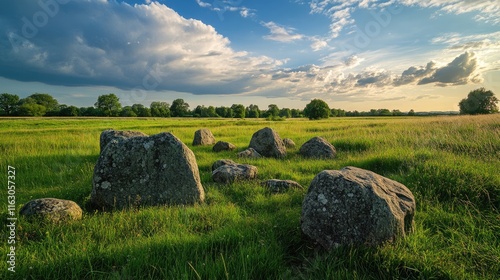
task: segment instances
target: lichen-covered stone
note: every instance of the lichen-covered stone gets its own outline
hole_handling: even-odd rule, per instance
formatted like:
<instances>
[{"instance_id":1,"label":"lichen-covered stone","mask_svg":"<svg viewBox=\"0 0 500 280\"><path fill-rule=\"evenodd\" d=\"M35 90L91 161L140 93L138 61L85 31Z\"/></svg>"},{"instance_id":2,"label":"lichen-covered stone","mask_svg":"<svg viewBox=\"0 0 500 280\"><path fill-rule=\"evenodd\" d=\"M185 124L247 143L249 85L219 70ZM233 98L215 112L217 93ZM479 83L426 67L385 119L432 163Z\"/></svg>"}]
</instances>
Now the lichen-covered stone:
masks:
<instances>
[{"instance_id":1,"label":"lichen-covered stone","mask_svg":"<svg viewBox=\"0 0 500 280\"><path fill-rule=\"evenodd\" d=\"M303 189L303 187L298 183L294 181L290 180L285 180L271 179L261 183L262 185L272 193L282 193L287 192L290 188Z\"/></svg>"},{"instance_id":2,"label":"lichen-covered stone","mask_svg":"<svg viewBox=\"0 0 500 280\"><path fill-rule=\"evenodd\" d=\"M193 141L192 145L194 146L203 145L212 145L216 143L215 137L209 129L200 129L195 132Z\"/></svg>"},{"instance_id":3,"label":"lichen-covered stone","mask_svg":"<svg viewBox=\"0 0 500 280\"><path fill-rule=\"evenodd\" d=\"M151 205L190 205L204 201L204 190L201 184L198 168L194 154L190 149L171 133L161 133L148 137L140 136L129 138L116 139L108 144L102 152L94 168L93 185L91 196L91 204L100 209L121 209L131 207Z\"/></svg>"},{"instance_id":4,"label":"lichen-covered stone","mask_svg":"<svg viewBox=\"0 0 500 280\"><path fill-rule=\"evenodd\" d=\"M310 158L317 158L321 159L334 158L336 155L336 151L335 147L323 138L321 137L314 137L302 145L299 152L302 156Z\"/></svg>"},{"instance_id":5,"label":"lichen-covered stone","mask_svg":"<svg viewBox=\"0 0 500 280\"><path fill-rule=\"evenodd\" d=\"M147 136L147 135L141 132L137 131L130 131L110 130L106 130L101 133L100 138L100 152L102 152L107 144L114 140L121 139L127 139L132 137L143 136Z\"/></svg>"},{"instance_id":6,"label":"lichen-covered stone","mask_svg":"<svg viewBox=\"0 0 500 280\"><path fill-rule=\"evenodd\" d=\"M82 209L74 201L52 198L43 198L32 200L25 204L20 210L20 214L30 219L35 219L48 220L54 222L60 222L74 220L80 220L82 217Z\"/></svg>"},{"instance_id":7,"label":"lichen-covered stone","mask_svg":"<svg viewBox=\"0 0 500 280\"><path fill-rule=\"evenodd\" d=\"M212 179L216 182L226 184L230 184L236 182L236 181L251 180L256 178L258 170L256 166L244 164L234 164L228 163L230 164L225 164L220 166L212 172Z\"/></svg>"},{"instance_id":8,"label":"lichen-covered stone","mask_svg":"<svg viewBox=\"0 0 500 280\"><path fill-rule=\"evenodd\" d=\"M256 158L260 158L262 157L257 151L252 148L249 148L243 151L238 153L237 156L240 157L247 158L251 158L255 159Z\"/></svg>"},{"instance_id":9,"label":"lichen-covered stone","mask_svg":"<svg viewBox=\"0 0 500 280\"><path fill-rule=\"evenodd\" d=\"M250 142L249 147L254 149L260 154L265 157L284 158L286 155L286 148L282 140L276 131L268 127L267 127L258 131L253 134Z\"/></svg>"},{"instance_id":10,"label":"lichen-covered stone","mask_svg":"<svg viewBox=\"0 0 500 280\"><path fill-rule=\"evenodd\" d=\"M342 245L377 245L395 240L399 236L403 236L413 230L413 219L416 207L414 196L408 188L402 184L367 170L354 167L346 167L341 170L326 170L319 173L313 180L303 201L301 219L301 228L304 233L327 249L333 248Z\"/></svg>"},{"instance_id":11,"label":"lichen-covered stone","mask_svg":"<svg viewBox=\"0 0 500 280\"><path fill-rule=\"evenodd\" d=\"M219 141L213 146L212 150L215 152L227 151L231 151L237 148L236 147L234 144L227 142L223 141Z\"/></svg>"}]
</instances>

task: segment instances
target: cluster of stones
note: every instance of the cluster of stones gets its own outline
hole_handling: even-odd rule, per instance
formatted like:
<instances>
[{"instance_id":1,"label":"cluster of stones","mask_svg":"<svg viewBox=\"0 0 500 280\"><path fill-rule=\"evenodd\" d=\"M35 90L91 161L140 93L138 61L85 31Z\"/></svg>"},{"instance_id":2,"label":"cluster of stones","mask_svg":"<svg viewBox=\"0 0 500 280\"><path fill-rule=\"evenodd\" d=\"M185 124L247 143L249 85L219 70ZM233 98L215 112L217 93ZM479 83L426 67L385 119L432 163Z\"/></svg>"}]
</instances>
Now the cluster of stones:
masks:
<instances>
[{"instance_id":1,"label":"cluster of stones","mask_svg":"<svg viewBox=\"0 0 500 280\"><path fill-rule=\"evenodd\" d=\"M312 181L303 202L300 222L303 233L325 248L330 249L343 245L377 245L395 240L399 236L403 236L413 231L413 219L415 212L415 198L406 186L367 170L354 167L346 167L340 170L325 170L316 175ZM100 135L100 155L94 169L92 190L90 198L91 205L96 209L111 210L152 205L191 205L203 202L205 195L194 154L187 146L171 133L162 133L151 136L139 132L107 130ZM32 200L22 207L20 214L29 217L39 217L56 222L82 219L82 209L72 201L50 198ZM277 132L267 127L253 133L248 149L236 154L240 158L250 158L271 157L280 159L286 157L286 148L295 148L295 143L290 139L281 139ZM258 170L256 166L237 163L229 159L221 159L212 164L212 178L214 182L225 184L257 179ZM300 147L299 154L307 158L330 159L336 157L336 150L325 138L314 137ZM195 132L193 145L213 145L213 152L236 150L233 144L216 140L209 129L201 129ZM292 188L303 189L301 185L294 181L271 179L260 183L271 193L282 193Z\"/></svg>"}]
</instances>

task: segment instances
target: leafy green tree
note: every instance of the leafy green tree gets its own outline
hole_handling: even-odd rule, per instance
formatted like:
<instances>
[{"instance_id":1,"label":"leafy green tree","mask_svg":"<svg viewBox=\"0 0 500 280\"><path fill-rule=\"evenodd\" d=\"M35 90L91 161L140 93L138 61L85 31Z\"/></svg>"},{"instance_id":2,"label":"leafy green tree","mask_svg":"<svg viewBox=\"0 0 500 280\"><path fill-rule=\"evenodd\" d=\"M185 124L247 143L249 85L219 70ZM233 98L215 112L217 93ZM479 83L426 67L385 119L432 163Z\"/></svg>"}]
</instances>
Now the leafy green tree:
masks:
<instances>
[{"instance_id":1,"label":"leafy green tree","mask_svg":"<svg viewBox=\"0 0 500 280\"><path fill-rule=\"evenodd\" d=\"M215 110L218 116L225 118L232 118L233 116L233 111L232 109L228 107L223 106L221 107L216 107Z\"/></svg>"},{"instance_id":2,"label":"leafy green tree","mask_svg":"<svg viewBox=\"0 0 500 280\"><path fill-rule=\"evenodd\" d=\"M408 112L408 116L415 116L415 111L412 109Z\"/></svg>"},{"instance_id":3,"label":"leafy green tree","mask_svg":"<svg viewBox=\"0 0 500 280\"><path fill-rule=\"evenodd\" d=\"M9 115L13 115L16 111L17 110L20 99L18 95L6 93L2 93L0 96L0 113L2 114Z\"/></svg>"},{"instance_id":4,"label":"leafy green tree","mask_svg":"<svg viewBox=\"0 0 500 280\"><path fill-rule=\"evenodd\" d=\"M115 94L111 93L112 94L103 95L99 96L97 102L95 103L95 107L101 111L103 116L118 116L120 112L121 108L121 103L120 105L119 99Z\"/></svg>"},{"instance_id":5,"label":"leafy green tree","mask_svg":"<svg viewBox=\"0 0 500 280\"><path fill-rule=\"evenodd\" d=\"M183 117L188 115L189 111L189 104L187 103L182 99L177 99L175 100L174 100L170 108L171 115L174 117Z\"/></svg>"},{"instance_id":6,"label":"leafy green tree","mask_svg":"<svg viewBox=\"0 0 500 280\"><path fill-rule=\"evenodd\" d=\"M218 114L217 114L214 106L209 106L206 110L205 115L206 113L206 117L218 117ZM203 117L204 117L203 113L202 116Z\"/></svg>"},{"instance_id":7,"label":"leafy green tree","mask_svg":"<svg viewBox=\"0 0 500 280\"><path fill-rule=\"evenodd\" d=\"M245 115L246 111L244 105L240 104L233 104L231 107L232 110L235 118L245 118Z\"/></svg>"},{"instance_id":8,"label":"leafy green tree","mask_svg":"<svg viewBox=\"0 0 500 280\"><path fill-rule=\"evenodd\" d=\"M71 106L61 105L59 109L59 115L62 116L79 116L80 111L79 110L76 106Z\"/></svg>"},{"instance_id":9,"label":"leafy green tree","mask_svg":"<svg viewBox=\"0 0 500 280\"><path fill-rule=\"evenodd\" d=\"M311 120L315 119L314 120L326 118L329 118L330 113L330 109L327 103L322 100L318 99L314 99L308 104L307 104L304 110L304 115L310 119Z\"/></svg>"},{"instance_id":10,"label":"leafy green tree","mask_svg":"<svg viewBox=\"0 0 500 280\"><path fill-rule=\"evenodd\" d=\"M59 105L58 101L49 94L43 93L37 93L30 95L28 98L32 99L36 104L43 106L46 108L46 112L58 112L59 106Z\"/></svg>"},{"instance_id":11,"label":"leafy green tree","mask_svg":"<svg viewBox=\"0 0 500 280\"><path fill-rule=\"evenodd\" d=\"M279 116L279 111L280 113L279 107L275 104L272 104L268 105L268 110L266 112L265 117L270 117L268 116L275 117Z\"/></svg>"},{"instance_id":12,"label":"leafy green tree","mask_svg":"<svg viewBox=\"0 0 500 280\"><path fill-rule=\"evenodd\" d=\"M164 102L160 102L156 101L157 102L152 102L150 106L151 114L154 117L170 117L170 106L168 103Z\"/></svg>"},{"instance_id":13,"label":"leafy green tree","mask_svg":"<svg viewBox=\"0 0 500 280\"><path fill-rule=\"evenodd\" d=\"M280 111L279 116L283 118L291 118L292 116L291 110L288 108L282 108Z\"/></svg>"},{"instance_id":14,"label":"leafy green tree","mask_svg":"<svg viewBox=\"0 0 500 280\"><path fill-rule=\"evenodd\" d=\"M45 115L46 111L46 107L35 103L33 102L25 102L19 107L18 114L22 116L41 116Z\"/></svg>"},{"instance_id":15,"label":"leafy green tree","mask_svg":"<svg viewBox=\"0 0 500 280\"><path fill-rule=\"evenodd\" d=\"M133 108L132 109L138 117L151 117L151 113L150 109L141 104L133 104L131 108Z\"/></svg>"},{"instance_id":16,"label":"leafy green tree","mask_svg":"<svg viewBox=\"0 0 500 280\"><path fill-rule=\"evenodd\" d=\"M499 100L498 99L491 90L486 90L485 87L470 91L467 98L463 99L459 102L460 114L486 114L497 113L499 110L496 104Z\"/></svg>"},{"instance_id":17,"label":"leafy green tree","mask_svg":"<svg viewBox=\"0 0 500 280\"><path fill-rule=\"evenodd\" d=\"M126 106L124 107L123 107L120 113L120 116L123 117L137 117L137 115L136 113L131 106Z\"/></svg>"},{"instance_id":18,"label":"leafy green tree","mask_svg":"<svg viewBox=\"0 0 500 280\"><path fill-rule=\"evenodd\" d=\"M260 116L260 110L258 106L252 104L246 108L246 116L249 118L259 118Z\"/></svg>"},{"instance_id":19,"label":"leafy green tree","mask_svg":"<svg viewBox=\"0 0 500 280\"><path fill-rule=\"evenodd\" d=\"M299 118L303 117L303 114L301 110L297 109L293 109L291 110L292 116L292 118Z\"/></svg>"}]
</instances>

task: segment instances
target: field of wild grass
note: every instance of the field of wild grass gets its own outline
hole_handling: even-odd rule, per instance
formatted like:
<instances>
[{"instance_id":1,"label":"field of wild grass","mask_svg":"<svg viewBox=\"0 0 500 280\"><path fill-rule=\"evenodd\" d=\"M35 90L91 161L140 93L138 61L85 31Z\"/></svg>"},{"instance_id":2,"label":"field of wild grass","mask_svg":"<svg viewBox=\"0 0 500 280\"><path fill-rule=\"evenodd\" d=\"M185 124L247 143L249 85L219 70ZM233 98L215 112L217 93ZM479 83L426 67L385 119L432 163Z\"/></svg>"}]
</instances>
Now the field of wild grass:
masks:
<instances>
[{"instance_id":1,"label":"field of wild grass","mask_svg":"<svg viewBox=\"0 0 500 280\"><path fill-rule=\"evenodd\" d=\"M19 217L16 233L16 273L7 270L8 230L4 225L0 232L1 254L0 279L500 279L500 114L485 116L358 118L336 118L322 121L292 120L273 122L261 120L153 119L57 118L0 119L0 172L1 188L0 214L3 221L7 219L7 165L16 167L16 196L17 210L32 198L51 197L73 200L86 210L92 186L92 173L99 154L99 134L106 129L138 130L151 135L168 130L178 137L195 152L206 195L206 203L192 207L153 207L108 213L86 211L83 220L63 225L31 223ZM394 243L375 248L340 248L327 253L302 236L299 223L302 201L308 186L316 174L325 169L339 169L348 165L368 169L405 184L414 194L417 202L416 229L414 233ZM211 147L191 147L194 131L200 128L209 128L218 140L228 141L236 145L239 152L247 147L253 132L267 126L272 127L284 138L292 138L298 147L289 151L285 159L238 159L235 152L212 153ZM269 195L256 181L224 186L212 182L210 168L213 162L224 157L258 166L260 180L275 178L295 180L304 186L305 190L292 190L285 194ZM301 158L298 153L299 146L314 136L323 136L337 148L337 158L333 160L313 160Z\"/></svg>"}]
</instances>

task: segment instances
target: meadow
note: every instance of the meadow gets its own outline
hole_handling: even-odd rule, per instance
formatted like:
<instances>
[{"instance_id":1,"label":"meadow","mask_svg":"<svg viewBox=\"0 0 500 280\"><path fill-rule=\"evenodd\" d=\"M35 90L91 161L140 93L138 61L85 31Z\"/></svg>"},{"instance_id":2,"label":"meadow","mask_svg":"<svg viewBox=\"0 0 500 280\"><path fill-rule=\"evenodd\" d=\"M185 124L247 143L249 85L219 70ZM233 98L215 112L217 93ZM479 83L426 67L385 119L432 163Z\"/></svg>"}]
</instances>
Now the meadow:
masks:
<instances>
[{"instance_id":1,"label":"meadow","mask_svg":"<svg viewBox=\"0 0 500 280\"><path fill-rule=\"evenodd\" d=\"M0 174L1 186L0 217L7 223L7 168L12 165L16 170L16 211L31 199L49 197L73 200L84 209L84 220L63 224L31 222L18 216L16 232L16 273L8 271L7 257L9 229L5 226L0 231L1 250L0 279L500 279L500 114L483 116L339 118L317 121L289 119L285 121L208 119L74 118L0 118ZM349 165L367 169L405 184L415 195L417 206L414 233L393 243L374 248L345 247L326 252L301 234L300 217L302 200L313 177L324 169L340 169ZM99 154L99 135L107 128L141 131L150 135L162 132L171 132L183 141L195 153L206 194L205 203L189 207L173 206L151 207L113 212L93 212L87 207L92 186L92 173ZM292 138L298 146L289 150L286 159L238 159L235 152L213 153L210 146L191 146L195 130L208 127L217 139L234 143L240 152L247 147L254 132L266 126L273 128L284 138ZM211 164L222 157L258 166L260 180L229 185L215 184L211 178ZM298 154L299 146L314 136L323 136L337 148L337 158L333 160L302 159ZM304 190L295 189L283 194L269 194L258 182L270 178L295 180L304 186Z\"/></svg>"}]
</instances>

